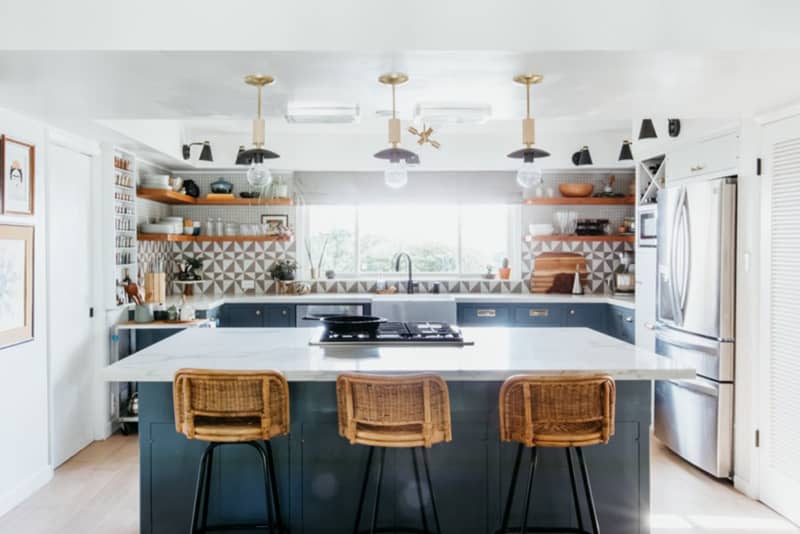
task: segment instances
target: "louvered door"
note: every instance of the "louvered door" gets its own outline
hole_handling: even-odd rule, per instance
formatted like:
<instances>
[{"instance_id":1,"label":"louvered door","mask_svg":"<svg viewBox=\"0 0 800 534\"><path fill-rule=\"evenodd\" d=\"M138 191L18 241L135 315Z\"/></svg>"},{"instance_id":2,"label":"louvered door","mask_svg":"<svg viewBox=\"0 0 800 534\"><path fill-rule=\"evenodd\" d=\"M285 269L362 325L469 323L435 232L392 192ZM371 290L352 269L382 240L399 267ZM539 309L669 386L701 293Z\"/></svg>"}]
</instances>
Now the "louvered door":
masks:
<instances>
[{"instance_id":1,"label":"louvered door","mask_svg":"<svg viewBox=\"0 0 800 534\"><path fill-rule=\"evenodd\" d=\"M764 314L762 328L765 338L762 344L761 411L760 490L761 500L794 522L800 524L800 408L800 161L800 117L792 117L763 127L762 153L765 157L764 196L764 231L762 235L766 254L764 260L765 275Z\"/></svg>"}]
</instances>

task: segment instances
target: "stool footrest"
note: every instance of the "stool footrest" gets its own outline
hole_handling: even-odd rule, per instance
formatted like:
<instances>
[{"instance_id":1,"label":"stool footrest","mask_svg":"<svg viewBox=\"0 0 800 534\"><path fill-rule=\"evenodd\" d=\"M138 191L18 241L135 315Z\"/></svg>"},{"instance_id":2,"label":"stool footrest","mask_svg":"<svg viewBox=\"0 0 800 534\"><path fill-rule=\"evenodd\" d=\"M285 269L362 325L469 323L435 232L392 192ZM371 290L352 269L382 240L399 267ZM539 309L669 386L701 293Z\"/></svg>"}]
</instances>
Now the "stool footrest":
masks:
<instances>
[{"instance_id":1,"label":"stool footrest","mask_svg":"<svg viewBox=\"0 0 800 534\"><path fill-rule=\"evenodd\" d=\"M592 533L584 529L571 527L527 527L525 532L536 533L551 533L556 534L565 533L586 534L590 534ZM522 527L508 527L505 529L497 529L494 534L504 534L519 533L522 531Z\"/></svg>"},{"instance_id":2,"label":"stool footrest","mask_svg":"<svg viewBox=\"0 0 800 534\"><path fill-rule=\"evenodd\" d=\"M198 529L198 532L211 532L235 530L269 530L271 529L279 533L288 531L283 526L275 524L271 525L267 524L220 524L218 525L211 525L201 529Z\"/></svg>"},{"instance_id":3,"label":"stool footrest","mask_svg":"<svg viewBox=\"0 0 800 534\"><path fill-rule=\"evenodd\" d=\"M369 534L370 532L381 533L393 533L416 534L436 534L436 532L431 530L419 528L411 527L376 527L372 532L369 528L361 530L359 530L357 534Z\"/></svg>"}]
</instances>

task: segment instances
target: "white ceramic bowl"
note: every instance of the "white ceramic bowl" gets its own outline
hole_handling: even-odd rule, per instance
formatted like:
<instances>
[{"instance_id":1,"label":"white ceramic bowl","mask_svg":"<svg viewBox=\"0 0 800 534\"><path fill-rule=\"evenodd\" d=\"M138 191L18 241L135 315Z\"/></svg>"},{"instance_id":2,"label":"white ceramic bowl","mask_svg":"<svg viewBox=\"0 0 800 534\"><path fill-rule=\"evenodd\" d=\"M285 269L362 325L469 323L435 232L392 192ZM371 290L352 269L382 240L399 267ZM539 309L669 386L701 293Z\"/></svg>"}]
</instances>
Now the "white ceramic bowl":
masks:
<instances>
[{"instance_id":1,"label":"white ceramic bowl","mask_svg":"<svg viewBox=\"0 0 800 534\"><path fill-rule=\"evenodd\" d=\"M142 177L142 182L145 184L151 185L170 186L170 175L151 175Z\"/></svg>"},{"instance_id":2,"label":"white ceramic bowl","mask_svg":"<svg viewBox=\"0 0 800 534\"><path fill-rule=\"evenodd\" d=\"M529 224L529 233L534 236L545 235L552 235L554 231L554 228L552 224L548 224Z\"/></svg>"},{"instance_id":3,"label":"white ceramic bowl","mask_svg":"<svg viewBox=\"0 0 800 534\"><path fill-rule=\"evenodd\" d=\"M172 234L181 233L181 230L176 230L175 224L165 223L145 223L139 226L139 230L143 233L156 234Z\"/></svg>"}]
</instances>

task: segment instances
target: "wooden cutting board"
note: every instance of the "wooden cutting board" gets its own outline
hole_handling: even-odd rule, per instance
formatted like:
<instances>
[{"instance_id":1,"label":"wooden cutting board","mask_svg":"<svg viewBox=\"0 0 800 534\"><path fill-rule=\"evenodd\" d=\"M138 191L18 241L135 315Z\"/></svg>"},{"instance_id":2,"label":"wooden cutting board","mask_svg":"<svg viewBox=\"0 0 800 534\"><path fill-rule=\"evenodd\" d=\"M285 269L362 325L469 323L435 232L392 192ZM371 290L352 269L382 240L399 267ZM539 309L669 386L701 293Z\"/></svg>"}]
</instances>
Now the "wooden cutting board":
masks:
<instances>
[{"instance_id":1,"label":"wooden cutting board","mask_svg":"<svg viewBox=\"0 0 800 534\"><path fill-rule=\"evenodd\" d=\"M580 274L582 285L586 283L588 276L585 257L581 254L577 253L553 252L545 252L535 256L533 267L533 272L531 277L530 286L531 291L535 293L547 293L553 285L553 280L556 275L560 273L574 273L577 269Z\"/></svg>"}]
</instances>

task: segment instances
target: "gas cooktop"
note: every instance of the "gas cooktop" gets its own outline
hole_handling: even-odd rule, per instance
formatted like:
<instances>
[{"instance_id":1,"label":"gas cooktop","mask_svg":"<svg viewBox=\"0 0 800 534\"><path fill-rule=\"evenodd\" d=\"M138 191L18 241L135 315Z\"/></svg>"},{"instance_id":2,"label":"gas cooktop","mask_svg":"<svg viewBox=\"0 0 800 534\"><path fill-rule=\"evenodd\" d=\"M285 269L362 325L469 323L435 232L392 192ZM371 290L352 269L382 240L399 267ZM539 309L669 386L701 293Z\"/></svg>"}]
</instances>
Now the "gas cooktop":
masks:
<instances>
[{"instance_id":1,"label":"gas cooktop","mask_svg":"<svg viewBox=\"0 0 800 534\"><path fill-rule=\"evenodd\" d=\"M310 345L329 346L355 345L360 346L389 345L409 345L416 346L425 345L448 346L457 346L472 345L473 343L464 340L461 330L457 327L446 323L428 322L387 322L380 325L376 334L372 336L368 333L341 333L325 331L311 339Z\"/></svg>"}]
</instances>

